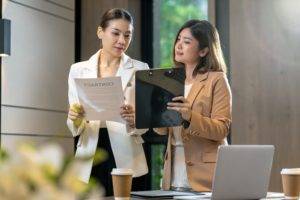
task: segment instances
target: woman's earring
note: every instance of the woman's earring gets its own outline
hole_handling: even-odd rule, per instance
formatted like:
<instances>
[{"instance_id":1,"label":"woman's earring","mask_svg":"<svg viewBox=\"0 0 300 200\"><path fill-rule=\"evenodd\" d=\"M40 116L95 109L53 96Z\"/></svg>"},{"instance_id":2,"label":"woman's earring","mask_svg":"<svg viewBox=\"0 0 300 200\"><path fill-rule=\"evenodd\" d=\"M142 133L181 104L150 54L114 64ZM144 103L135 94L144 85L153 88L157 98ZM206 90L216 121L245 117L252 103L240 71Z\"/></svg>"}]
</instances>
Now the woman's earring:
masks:
<instances>
[{"instance_id":1,"label":"woman's earring","mask_svg":"<svg viewBox=\"0 0 300 200\"><path fill-rule=\"evenodd\" d=\"M98 37L101 41L102 37L101 35L102 31L102 28L100 27L98 27L97 34Z\"/></svg>"},{"instance_id":2,"label":"woman's earring","mask_svg":"<svg viewBox=\"0 0 300 200\"><path fill-rule=\"evenodd\" d=\"M199 56L202 58L206 56L209 52L209 49L206 47L204 48L199 52Z\"/></svg>"}]
</instances>

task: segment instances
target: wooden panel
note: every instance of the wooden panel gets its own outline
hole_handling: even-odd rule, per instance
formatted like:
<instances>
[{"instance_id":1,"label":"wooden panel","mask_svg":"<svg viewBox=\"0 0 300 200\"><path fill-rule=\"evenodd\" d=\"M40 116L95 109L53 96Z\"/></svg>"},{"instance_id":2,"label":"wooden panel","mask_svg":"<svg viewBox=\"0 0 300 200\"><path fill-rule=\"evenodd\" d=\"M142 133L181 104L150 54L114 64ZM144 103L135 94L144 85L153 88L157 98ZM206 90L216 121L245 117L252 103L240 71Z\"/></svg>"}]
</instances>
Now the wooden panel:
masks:
<instances>
[{"instance_id":1,"label":"wooden panel","mask_svg":"<svg viewBox=\"0 0 300 200\"><path fill-rule=\"evenodd\" d=\"M74 0L73 0L73 6L72 3L71 5L72 1L69 0L69 4L65 4L69 6L66 6L58 2L56 2L52 0L37 1L35 0L9 0L10 2L20 6L23 7L25 6L26 7L35 9L43 12L61 17L69 20L74 21Z\"/></svg>"},{"instance_id":2,"label":"wooden panel","mask_svg":"<svg viewBox=\"0 0 300 200\"><path fill-rule=\"evenodd\" d=\"M21 144L27 143L34 144L37 146L49 143L50 142L59 144L63 149L65 151L66 155L73 155L74 153L74 142L73 138L56 137L52 137L32 136L28 136L12 135L8 135L2 134L1 137L1 148L9 152L10 152L12 156L16 148Z\"/></svg>"},{"instance_id":3,"label":"wooden panel","mask_svg":"<svg viewBox=\"0 0 300 200\"><path fill-rule=\"evenodd\" d=\"M72 137L72 136L66 124L67 114L65 113L46 111L40 110L26 109L10 107L2 106L2 112L1 125L2 133L11 134L29 134L46 135L50 136L51 135L67 136Z\"/></svg>"},{"instance_id":4,"label":"wooden panel","mask_svg":"<svg viewBox=\"0 0 300 200\"><path fill-rule=\"evenodd\" d=\"M81 60L86 60L100 48L100 42L96 34L97 28L99 25L101 18L105 11L112 8L123 8L128 10L132 15L134 19L134 32L133 39L129 48L126 53L130 56L134 58L139 59L141 56L140 50L141 48L140 42L141 44L140 37L141 32L140 25L141 21L140 20L140 0L112 0L108 1L104 0L86 0L82 1L81 14Z\"/></svg>"},{"instance_id":5,"label":"wooden panel","mask_svg":"<svg viewBox=\"0 0 300 200\"><path fill-rule=\"evenodd\" d=\"M24 6L8 1L2 16L11 20L11 56L2 60L2 103L5 104L58 110L67 111L67 80L70 65L74 62L74 23L58 17Z\"/></svg>"},{"instance_id":6,"label":"wooden panel","mask_svg":"<svg viewBox=\"0 0 300 200\"><path fill-rule=\"evenodd\" d=\"M50 3L56 4L61 6L67 8L74 10L75 8L75 1L73 0L44 0Z\"/></svg>"},{"instance_id":7,"label":"wooden panel","mask_svg":"<svg viewBox=\"0 0 300 200\"><path fill-rule=\"evenodd\" d=\"M284 167L300 167L300 161L299 157L300 147L300 136L299 132L300 126L300 94L299 90L300 80L300 70L299 66L300 60L299 54L300 48L300 20L300 11L299 13L300 2L296 0L279 0L275 1L271 0L255 0L251 1L243 0L230 0L230 50L232 77L233 107L232 144L274 144L276 149L272 173L270 188L273 191L281 191L281 185L280 170Z\"/></svg>"},{"instance_id":8,"label":"wooden panel","mask_svg":"<svg viewBox=\"0 0 300 200\"><path fill-rule=\"evenodd\" d=\"M1 147L13 150L17 144L17 141L23 141L31 140L37 142L58 140L69 153L73 153L74 147L74 140L66 126L66 112L68 103L67 98L67 80L70 65L74 62L74 8L74 0L68 0L63 3L59 3L60 0L48 0L42 1L26 0L5 0L3 3L2 16L11 20L11 56L7 57L1 61L2 78L1 79L1 95L2 99L1 110Z\"/></svg>"}]
</instances>

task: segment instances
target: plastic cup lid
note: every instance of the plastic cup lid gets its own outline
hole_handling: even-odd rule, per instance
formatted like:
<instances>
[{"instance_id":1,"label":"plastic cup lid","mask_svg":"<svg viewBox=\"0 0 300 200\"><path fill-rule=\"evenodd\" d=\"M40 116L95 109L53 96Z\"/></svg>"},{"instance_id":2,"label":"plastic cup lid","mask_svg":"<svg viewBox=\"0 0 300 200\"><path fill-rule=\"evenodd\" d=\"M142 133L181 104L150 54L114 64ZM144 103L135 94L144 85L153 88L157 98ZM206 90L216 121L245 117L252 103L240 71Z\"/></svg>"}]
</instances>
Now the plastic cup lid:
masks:
<instances>
[{"instance_id":1,"label":"plastic cup lid","mask_svg":"<svg viewBox=\"0 0 300 200\"><path fill-rule=\"evenodd\" d=\"M133 170L132 169L122 168L113 168L113 169L111 173L113 175L133 175Z\"/></svg>"},{"instance_id":2,"label":"plastic cup lid","mask_svg":"<svg viewBox=\"0 0 300 200\"><path fill-rule=\"evenodd\" d=\"M294 174L298 175L299 174L300 176L300 168L284 168L281 170L281 174Z\"/></svg>"}]
</instances>

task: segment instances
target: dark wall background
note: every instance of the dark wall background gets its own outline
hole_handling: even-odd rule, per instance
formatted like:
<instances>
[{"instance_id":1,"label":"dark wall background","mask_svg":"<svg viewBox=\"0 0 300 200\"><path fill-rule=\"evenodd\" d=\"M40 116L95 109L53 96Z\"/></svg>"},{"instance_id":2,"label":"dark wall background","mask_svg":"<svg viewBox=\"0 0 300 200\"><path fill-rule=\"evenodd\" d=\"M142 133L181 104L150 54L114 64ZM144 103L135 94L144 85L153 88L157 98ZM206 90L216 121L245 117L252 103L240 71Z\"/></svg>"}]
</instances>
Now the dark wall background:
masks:
<instances>
[{"instance_id":1,"label":"dark wall background","mask_svg":"<svg viewBox=\"0 0 300 200\"><path fill-rule=\"evenodd\" d=\"M141 57L141 11L140 13L141 7L141 1L139 0L82 0L81 3L81 22L80 20L81 26L81 60L86 60L97 51L100 47L99 39L97 37L96 32L100 22L101 17L106 10L117 7L126 9L133 15L134 21L134 33L132 42L127 52L128 55L136 59L140 59Z\"/></svg>"}]
</instances>

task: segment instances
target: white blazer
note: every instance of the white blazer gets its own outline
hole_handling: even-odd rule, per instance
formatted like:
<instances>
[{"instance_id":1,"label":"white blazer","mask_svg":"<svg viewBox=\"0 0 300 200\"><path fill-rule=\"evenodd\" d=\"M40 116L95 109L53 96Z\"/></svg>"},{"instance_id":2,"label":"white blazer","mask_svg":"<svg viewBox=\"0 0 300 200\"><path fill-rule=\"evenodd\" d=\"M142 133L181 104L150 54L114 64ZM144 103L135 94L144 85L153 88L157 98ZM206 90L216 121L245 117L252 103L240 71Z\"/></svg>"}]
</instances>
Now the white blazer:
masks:
<instances>
[{"instance_id":1,"label":"white blazer","mask_svg":"<svg viewBox=\"0 0 300 200\"><path fill-rule=\"evenodd\" d=\"M144 152L142 145L143 141L141 134L145 133L146 129L131 129L128 125L110 121L106 121L106 124L117 168L129 168L133 170L135 177L141 176L148 173L148 169ZM84 120L78 128L75 127L72 120L68 119L67 124L74 137L80 135L77 145L77 149L75 157L85 157L94 155L97 147L99 130L101 121L90 121L87 124ZM148 69L148 64L132 59L124 53L121 58L120 66L117 72L116 76L121 76L123 90L125 99L125 103L135 106L135 71L137 70ZM74 80L74 78L97 78L99 51L92 56L89 60L73 64L70 70L68 82L69 87L68 96L70 105L74 103L79 103L79 100ZM93 162L93 158L87 161L81 162L77 167L79 179L88 183L90 176Z\"/></svg>"}]
</instances>

